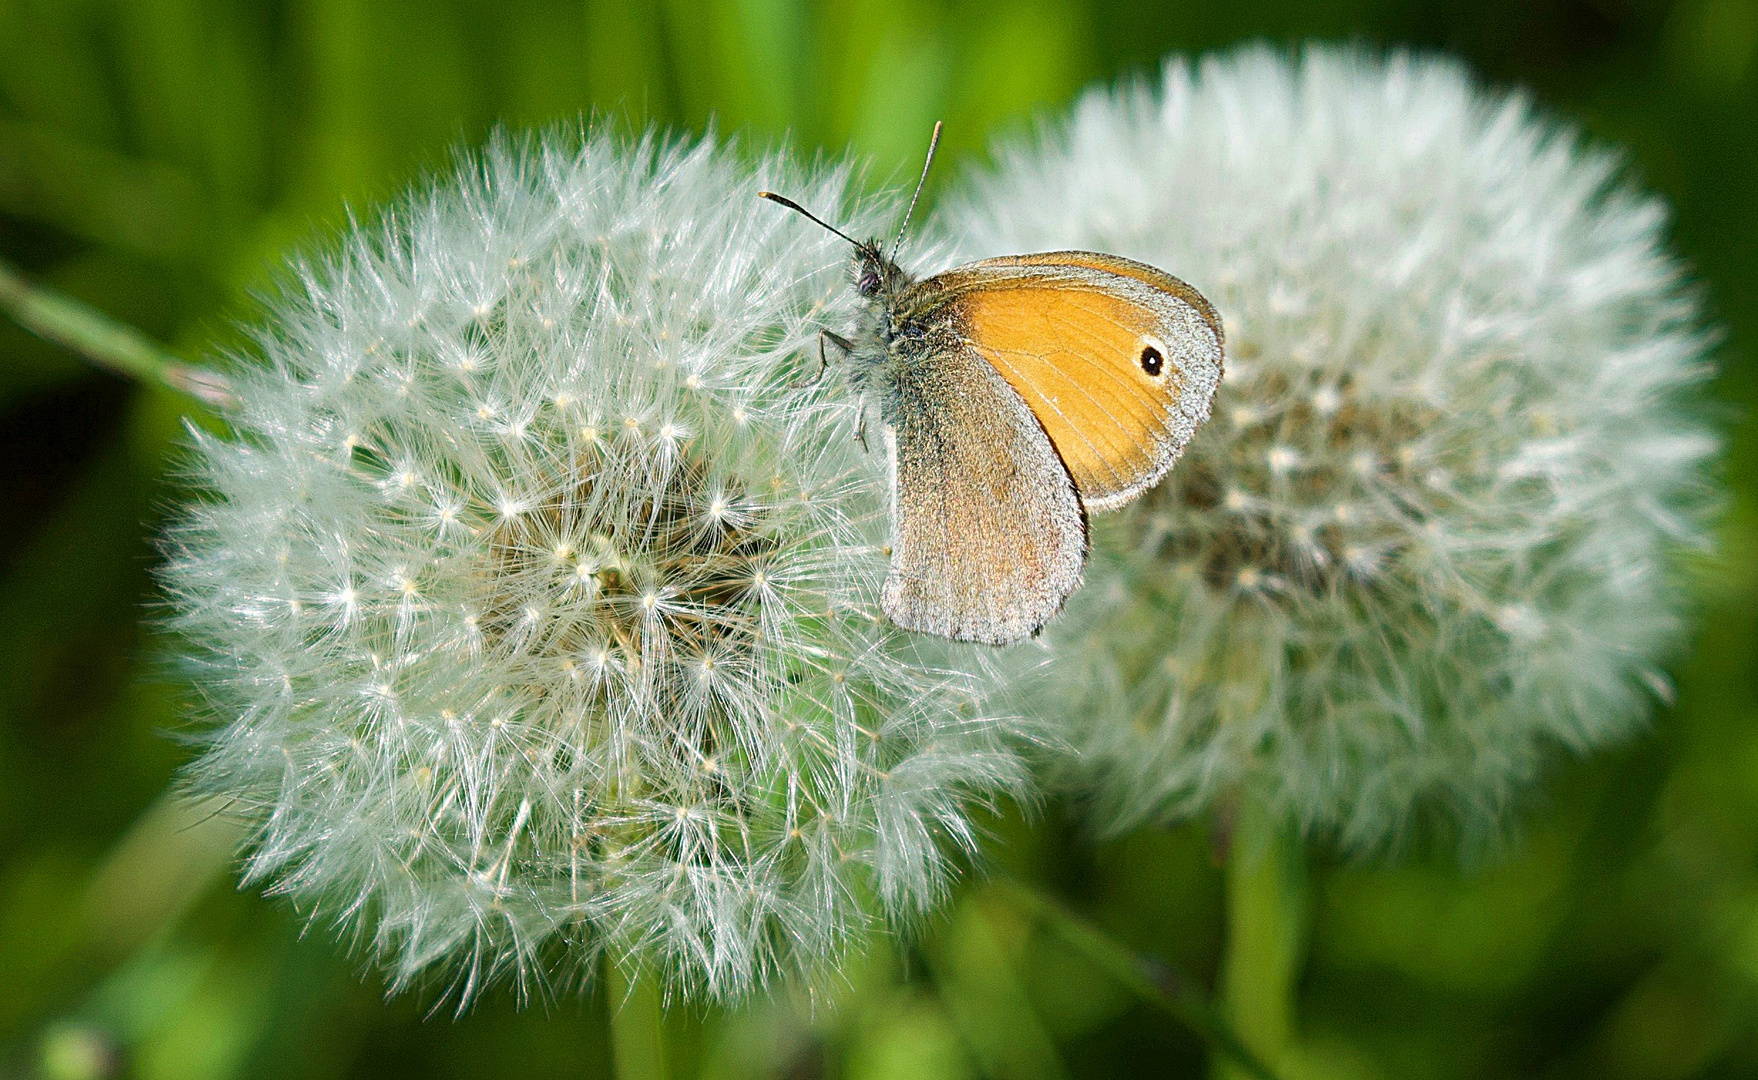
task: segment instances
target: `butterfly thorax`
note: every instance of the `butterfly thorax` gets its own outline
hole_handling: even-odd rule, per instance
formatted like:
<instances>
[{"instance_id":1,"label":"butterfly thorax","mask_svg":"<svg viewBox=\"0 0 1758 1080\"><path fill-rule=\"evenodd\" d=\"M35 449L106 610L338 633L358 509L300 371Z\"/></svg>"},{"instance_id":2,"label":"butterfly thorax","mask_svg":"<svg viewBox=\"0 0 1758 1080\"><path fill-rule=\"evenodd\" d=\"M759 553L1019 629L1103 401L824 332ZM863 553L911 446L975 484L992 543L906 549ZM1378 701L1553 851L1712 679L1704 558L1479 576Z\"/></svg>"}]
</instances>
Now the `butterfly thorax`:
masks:
<instances>
[{"instance_id":1,"label":"butterfly thorax","mask_svg":"<svg viewBox=\"0 0 1758 1080\"><path fill-rule=\"evenodd\" d=\"M943 300L933 278L918 280L892 260L874 243L858 247L851 269L857 293L864 302L855 337L856 349L868 363L881 364L890 359L907 360L920 354L926 346L943 343L930 340L945 331Z\"/></svg>"}]
</instances>

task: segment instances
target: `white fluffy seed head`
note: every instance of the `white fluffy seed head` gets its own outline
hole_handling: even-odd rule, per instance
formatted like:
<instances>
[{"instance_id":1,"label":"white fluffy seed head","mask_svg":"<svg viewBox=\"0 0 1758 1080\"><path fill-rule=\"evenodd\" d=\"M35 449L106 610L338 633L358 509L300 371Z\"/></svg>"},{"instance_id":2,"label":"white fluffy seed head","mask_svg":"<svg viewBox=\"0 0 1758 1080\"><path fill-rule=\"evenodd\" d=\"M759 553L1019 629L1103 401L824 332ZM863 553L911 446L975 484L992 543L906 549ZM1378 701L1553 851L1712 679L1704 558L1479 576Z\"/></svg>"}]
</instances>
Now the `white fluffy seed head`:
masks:
<instances>
[{"instance_id":1,"label":"white fluffy seed head","mask_svg":"<svg viewBox=\"0 0 1758 1080\"><path fill-rule=\"evenodd\" d=\"M1060 707L1074 718L1084 764L1076 769L1102 829L1121 830L1249 797L1361 850L1395 840L1425 806L1483 837L1553 746L1583 752L1629 733L1661 677L1654 665L1677 635L1683 598L1667 549L1704 541L1705 466L1717 447L1680 397L1707 369L1698 310L1662 245L1664 209L1617 182L1618 160L1535 115L1524 97L1482 93L1456 62L1313 48L1296 60L1262 47L1166 68L1162 87L1089 92L1068 121L1031 144L1004 148L996 174L978 178L942 221L977 255L1078 247L1135 257L1189 280L1219 307L1228 333L1227 369L1213 415L1167 480L1123 515L1095 520L1098 555L1087 586L1049 635L1059 654Z\"/></svg>"},{"instance_id":2,"label":"white fluffy seed head","mask_svg":"<svg viewBox=\"0 0 1758 1080\"><path fill-rule=\"evenodd\" d=\"M243 808L257 827L246 874L368 942L397 987L436 979L464 1004L489 980L509 976L525 991L587 976L602 951L660 974L669 992L733 999L778 974L826 966L877 919L906 919L930 906L974 834L965 803L1016 789L1022 776L963 653L925 657L875 615L884 527L883 476L853 438L853 408L833 376L818 380L818 328L850 320L846 244L755 198L761 186L786 191L859 232L880 232L887 208L852 204L846 167L802 169L773 154L751 169L713 142L630 141L599 129L578 137L500 141L300 268L297 284L271 303L258 357L240 363L235 439L199 438L192 472L204 493L171 536L166 580L179 627L199 654L198 682L220 717L192 783Z\"/></svg>"}]
</instances>

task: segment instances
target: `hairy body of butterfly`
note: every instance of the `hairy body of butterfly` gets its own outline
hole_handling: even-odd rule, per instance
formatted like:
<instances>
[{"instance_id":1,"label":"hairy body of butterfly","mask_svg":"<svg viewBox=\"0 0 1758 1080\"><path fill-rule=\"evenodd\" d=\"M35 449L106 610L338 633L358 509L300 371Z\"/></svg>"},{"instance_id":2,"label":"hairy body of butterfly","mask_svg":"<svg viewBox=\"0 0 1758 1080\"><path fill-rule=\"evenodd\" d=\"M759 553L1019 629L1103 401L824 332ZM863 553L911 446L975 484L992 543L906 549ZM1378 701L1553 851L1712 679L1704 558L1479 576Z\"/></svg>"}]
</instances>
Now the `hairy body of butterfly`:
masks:
<instances>
[{"instance_id":1,"label":"hairy body of butterfly","mask_svg":"<svg viewBox=\"0 0 1758 1080\"><path fill-rule=\"evenodd\" d=\"M916 281L874 244L857 244L853 270L857 292L867 302L852 336L825 335L846 353L864 412L876 412L890 464L892 523L891 566L880 597L885 614L901 627L966 641L1005 645L1036 633L1081 583L1088 551L1087 512L1120 507L1160 480L1207 415L1222 369L1223 327L1212 307L1190 286L1154 268L1129 260L1086 252L1059 252L985 260Z\"/></svg>"}]
</instances>

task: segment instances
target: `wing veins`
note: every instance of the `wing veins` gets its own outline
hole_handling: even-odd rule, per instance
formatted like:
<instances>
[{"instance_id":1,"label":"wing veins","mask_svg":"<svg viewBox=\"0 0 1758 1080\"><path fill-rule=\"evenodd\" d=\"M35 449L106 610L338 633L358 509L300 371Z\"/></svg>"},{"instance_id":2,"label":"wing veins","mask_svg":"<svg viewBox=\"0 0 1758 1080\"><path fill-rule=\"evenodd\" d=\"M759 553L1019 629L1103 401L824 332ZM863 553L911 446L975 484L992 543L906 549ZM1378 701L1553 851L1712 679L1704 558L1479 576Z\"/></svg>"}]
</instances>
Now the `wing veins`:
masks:
<instances>
[{"instance_id":1,"label":"wing veins","mask_svg":"<svg viewBox=\"0 0 1758 1080\"><path fill-rule=\"evenodd\" d=\"M1109 421L1112 430L1103 441L1111 453L1107 454L1087 430L1074 423L1060 403L1034 387L1034 392L1086 445L1120 490L1129 486L1129 479L1113 462L1112 457L1125 461L1139 453L1136 442L1126 434L1132 425L1121 418L1107 403L1071 376L1064 365L1053 362L1051 357L1067 354L1127 393L1115 393L1116 399L1133 404L1147 413L1145 426L1151 429L1165 424L1165 414L1155 407L1155 398L1132 379L1094 356L1100 350L1068 342L1083 336L1101 348L1110 348L1112 343L1088 331L1084 331L1064 317L1040 315L1061 346L1057 353L1039 354L1020 349L991 348L978 350L979 355L994 354L991 363L1002 362L1022 382L1027 382L1016 365L1003 358L1008 353L1030 358L1051 369L1070 387L1081 394L1093 409ZM1132 329L1088 304L1077 304L1081 309L1124 332L1125 336L1134 336ZM1151 464L1156 454L1141 454Z\"/></svg>"},{"instance_id":2,"label":"wing veins","mask_svg":"<svg viewBox=\"0 0 1758 1080\"><path fill-rule=\"evenodd\" d=\"M1064 317L1047 314L1041 316L1063 342L1064 350L1077 357L1090 368L1104 375L1115 385L1128 391L1127 395L1120 394L1146 406L1151 414L1157 412L1154 408L1156 397L1150 392L1145 390L1133 379L1093 358L1094 349L1085 350L1066 344L1070 336L1084 336L1090 341L1097 341L1102 347L1109 347L1110 343L1088 331L1081 330ZM1090 306L1078 305L1083 310L1119 329L1129 336L1134 336L1131 328ZM1007 350L1028 356L1038 355L1022 350ZM1050 365L1060 371L1060 366ZM1114 419L1108 410L1103 410ZM1047 362L1048 357L1040 357Z\"/></svg>"},{"instance_id":3,"label":"wing veins","mask_svg":"<svg viewBox=\"0 0 1758 1080\"><path fill-rule=\"evenodd\" d=\"M1114 479L1121 482L1126 479L1107 458L1105 454L1085 429L1073 423L1057 402L1051 400L1040 392L1036 392L1039 399L1067 424L1069 428L1082 440L1093 453L1094 457L1109 471ZM1004 352L1020 353L1022 355L1035 355L1015 350L993 350L997 358L991 359L979 350L977 354L990 364L1004 364L1008 369L1018 375L1018 368L1001 357ZM1108 439L1106 445L1115 450L1118 444ZM1106 412L1107 417L1115 421L1115 417Z\"/></svg>"}]
</instances>

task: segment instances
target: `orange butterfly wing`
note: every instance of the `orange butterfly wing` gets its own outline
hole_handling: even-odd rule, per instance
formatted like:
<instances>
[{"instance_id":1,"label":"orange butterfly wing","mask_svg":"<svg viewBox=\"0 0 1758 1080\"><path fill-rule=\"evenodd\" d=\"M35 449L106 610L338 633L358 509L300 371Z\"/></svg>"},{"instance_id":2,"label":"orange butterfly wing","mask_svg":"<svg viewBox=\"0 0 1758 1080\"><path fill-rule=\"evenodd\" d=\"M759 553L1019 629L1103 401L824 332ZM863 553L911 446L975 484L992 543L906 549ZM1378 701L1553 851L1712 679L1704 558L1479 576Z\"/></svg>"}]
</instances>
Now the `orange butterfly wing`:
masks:
<instances>
[{"instance_id":1,"label":"orange butterfly wing","mask_svg":"<svg viewBox=\"0 0 1758 1080\"><path fill-rule=\"evenodd\" d=\"M951 270L924 283L938 287L968 347L988 361L1023 398L1057 448L1087 508L1102 511L1123 505L1154 484L1168 471L1207 415L1222 372L1223 336L1219 315L1193 288L1155 268L1121 258L1085 252L1054 252L987 260Z\"/></svg>"}]
</instances>

